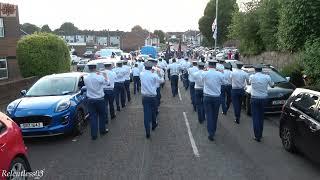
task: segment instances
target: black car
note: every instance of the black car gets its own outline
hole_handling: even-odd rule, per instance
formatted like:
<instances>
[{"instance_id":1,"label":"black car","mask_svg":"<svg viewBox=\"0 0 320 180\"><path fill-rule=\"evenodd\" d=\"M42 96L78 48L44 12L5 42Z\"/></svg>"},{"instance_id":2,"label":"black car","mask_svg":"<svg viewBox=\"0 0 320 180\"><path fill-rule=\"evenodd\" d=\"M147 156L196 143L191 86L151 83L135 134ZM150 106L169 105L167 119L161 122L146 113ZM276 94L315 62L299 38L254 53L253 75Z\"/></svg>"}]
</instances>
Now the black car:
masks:
<instances>
[{"instance_id":1,"label":"black car","mask_svg":"<svg viewBox=\"0 0 320 180\"><path fill-rule=\"evenodd\" d=\"M279 133L282 141L283 146L287 151L292 152L299 150L311 159L320 164L320 106L319 102L320 98L320 92L315 91L306 89L299 89L301 88L295 90L284 106L283 109L280 122L280 129Z\"/></svg>"},{"instance_id":2,"label":"black car","mask_svg":"<svg viewBox=\"0 0 320 180\"><path fill-rule=\"evenodd\" d=\"M271 80L275 83L275 87L273 88L269 87L268 92L268 99L267 104L265 108L265 112L268 113L281 113L282 107L293 92L296 88L293 84L288 81L290 80L286 78L282 76L281 76L277 70L271 66L264 66L263 71L263 73L269 74L271 78ZM245 95L244 97L243 104L248 115L251 115L251 106L250 102L251 98L251 85L247 85L245 91ZM255 71L252 65L248 66L248 65L241 68L245 71L251 75L255 73Z\"/></svg>"},{"instance_id":3,"label":"black car","mask_svg":"<svg viewBox=\"0 0 320 180\"><path fill-rule=\"evenodd\" d=\"M83 55L84 58L93 58L94 56L94 55L93 51L86 51Z\"/></svg>"}]
</instances>

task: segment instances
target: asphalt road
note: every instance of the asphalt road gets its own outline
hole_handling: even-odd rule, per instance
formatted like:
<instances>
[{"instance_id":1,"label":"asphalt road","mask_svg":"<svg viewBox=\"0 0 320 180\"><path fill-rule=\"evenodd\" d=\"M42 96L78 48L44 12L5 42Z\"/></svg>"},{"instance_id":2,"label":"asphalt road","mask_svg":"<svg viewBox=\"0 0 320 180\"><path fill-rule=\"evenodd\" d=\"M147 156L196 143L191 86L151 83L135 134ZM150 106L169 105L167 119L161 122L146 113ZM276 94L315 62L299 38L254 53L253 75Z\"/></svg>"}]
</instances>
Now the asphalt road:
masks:
<instances>
[{"instance_id":1,"label":"asphalt road","mask_svg":"<svg viewBox=\"0 0 320 180\"><path fill-rule=\"evenodd\" d=\"M161 179L165 180L172 179L177 180L191 179L217 179L258 180L263 179L302 180L320 179L320 167L316 165L301 155L288 153L282 147L278 134L278 128L275 122L280 116L267 116L265 123L264 137L262 143L258 143L252 140L252 127L250 117L243 115L240 126L233 122L232 110L225 116L219 115L217 132L214 143L207 140L206 126L198 123L196 114L191 108L189 93L180 87L181 97L172 98L168 81L162 92L162 102L158 121L159 125L155 132L152 132L150 141L145 138L143 122L143 112L140 95L134 96L126 108L117 114L117 118L109 123L110 134L91 142L89 127L83 136L77 137L64 136L36 139L27 139L26 144L29 149L29 160L34 170L45 170L45 176L41 179L61 179L76 180L87 179L92 180L97 179L106 180L121 179L148 180Z\"/></svg>"}]
</instances>

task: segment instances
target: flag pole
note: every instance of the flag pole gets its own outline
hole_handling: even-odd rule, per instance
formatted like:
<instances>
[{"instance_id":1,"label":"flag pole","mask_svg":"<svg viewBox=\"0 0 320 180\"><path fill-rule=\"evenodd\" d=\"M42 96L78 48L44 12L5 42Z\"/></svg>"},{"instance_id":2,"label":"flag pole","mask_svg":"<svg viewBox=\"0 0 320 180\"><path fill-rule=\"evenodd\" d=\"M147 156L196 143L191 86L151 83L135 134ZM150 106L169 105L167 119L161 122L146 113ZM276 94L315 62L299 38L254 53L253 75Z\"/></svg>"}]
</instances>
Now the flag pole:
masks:
<instances>
[{"instance_id":1,"label":"flag pole","mask_svg":"<svg viewBox=\"0 0 320 180\"><path fill-rule=\"evenodd\" d=\"M218 1L220 0L216 0L216 32L215 47L215 51L217 47L218 33Z\"/></svg>"}]
</instances>

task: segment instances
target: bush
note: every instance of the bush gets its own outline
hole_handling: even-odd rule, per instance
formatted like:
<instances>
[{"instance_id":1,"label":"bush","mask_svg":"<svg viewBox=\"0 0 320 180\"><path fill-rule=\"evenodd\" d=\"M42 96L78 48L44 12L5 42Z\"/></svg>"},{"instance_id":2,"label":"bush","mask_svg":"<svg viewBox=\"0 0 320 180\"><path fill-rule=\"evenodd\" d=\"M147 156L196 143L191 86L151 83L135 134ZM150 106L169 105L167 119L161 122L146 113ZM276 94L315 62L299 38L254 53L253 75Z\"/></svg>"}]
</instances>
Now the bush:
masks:
<instances>
[{"instance_id":1,"label":"bush","mask_svg":"<svg viewBox=\"0 0 320 180\"><path fill-rule=\"evenodd\" d=\"M282 75L286 77L290 77L290 82L292 83L297 87L302 87L306 84L304 84L303 75L303 67L301 63L300 64L297 60L291 64L288 65L282 68L281 73Z\"/></svg>"},{"instance_id":2,"label":"bush","mask_svg":"<svg viewBox=\"0 0 320 180\"><path fill-rule=\"evenodd\" d=\"M320 74L320 38L316 39L307 41L305 45L305 50L301 53L300 57L300 61L303 62L305 73L306 74L308 79L308 83L310 83L310 85L320 85L320 78L319 80Z\"/></svg>"},{"instance_id":3,"label":"bush","mask_svg":"<svg viewBox=\"0 0 320 180\"><path fill-rule=\"evenodd\" d=\"M64 41L57 36L52 34L46 33L36 33L31 35L26 36L19 41L17 47L17 57L19 66L23 77L37 76L41 77L50 74L57 73L70 72L70 57L68 48Z\"/></svg>"}]
</instances>

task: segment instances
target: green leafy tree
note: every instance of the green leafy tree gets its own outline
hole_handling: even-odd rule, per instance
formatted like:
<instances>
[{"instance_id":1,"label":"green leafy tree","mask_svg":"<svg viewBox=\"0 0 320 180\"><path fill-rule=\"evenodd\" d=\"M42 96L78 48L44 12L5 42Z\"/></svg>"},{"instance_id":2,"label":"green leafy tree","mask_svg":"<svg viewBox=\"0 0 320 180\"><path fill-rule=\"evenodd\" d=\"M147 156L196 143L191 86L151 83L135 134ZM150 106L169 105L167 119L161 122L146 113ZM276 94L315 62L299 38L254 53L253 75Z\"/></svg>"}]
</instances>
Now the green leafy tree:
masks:
<instances>
[{"instance_id":1,"label":"green leafy tree","mask_svg":"<svg viewBox=\"0 0 320 180\"><path fill-rule=\"evenodd\" d=\"M165 33L161 30L156 30L155 29L154 34L158 36L160 40L160 43L165 43Z\"/></svg>"},{"instance_id":2,"label":"green leafy tree","mask_svg":"<svg viewBox=\"0 0 320 180\"><path fill-rule=\"evenodd\" d=\"M311 85L316 85L320 86L320 78L319 80L320 74L320 50L319 52L320 46L320 38L316 39L307 41L305 45L305 50L301 53L300 58L300 62L303 62L305 73L308 77L309 81L310 81Z\"/></svg>"},{"instance_id":3,"label":"green leafy tree","mask_svg":"<svg viewBox=\"0 0 320 180\"><path fill-rule=\"evenodd\" d=\"M41 32L44 32L51 33L52 31L48 25L43 25L41 29Z\"/></svg>"},{"instance_id":4,"label":"green leafy tree","mask_svg":"<svg viewBox=\"0 0 320 180\"><path fill-rule=\"evenodd\" d=\"M33 24L27 23L25 23L21 25L21 29L25 32L29 34L32 34L36 32L40 32L40 28Z\"/></svg>"},{"instance_id":5,"label":"green leafy tree","mask_svg":"<svg viewBox=\"0 0 320 180\"><path fill-rule=\"evenodd\" d=\"M245 11L243 12L238 11L233 14L231 26L230 24L229 29L229 38L232 39L239 40L240 44L240 51L245 55L253 55L261 53L264 49L264 47L263 42L259 33L259 22L257 17L258 15L257 9L259 4L258 1L251 1L253 2L246 3L245 6Z\"/></svg>"},{"instance_id":6,"label":"green leafy tree","mask_svg":"<svg viewBox=\"0 0 320 180\"><path fill-rule=\"evenodd\" d=\"M280 49L284 51L296 51L303 48L305 42L309 39L313 39L320 36L320 0L281 0L280 19L278 31L278 41Z\"/></svg>"},{"instance_id":7,"label":"green leafy tree","mask_svg":"<svg viewBox=\"0 0 320 180\"><path fill-rule=\"evenodd\" d=\"M263 42L265 49L269 51L273 50L277 50L277 36L279 20L279 11L280 5L279 0L261 0L257 9L258 13L259 33Z\"/></svg>"},{"instance_id":8,"label":"green leafy tree","mask_svg":"<svg viewBox=\"0 0 320 180\"><path fill-rule=\"evenodd\" d=\"M70 22L66 22L64 23L63 23L57 31L59 33L65 35L74 35L78 33L79 33L79 29L72 23Z\"/></svg>"},{"instance_id":9,"label":"green leafy tree","mask_svg":"<svg viewBox=\"0 0 320 180\"><path fill-rule=\"evenodd\" d=\"M23 77L37 76L41 77L50 74L57 73L70 72L70 57L69 50L67 46L64 41L57 36L49 33L35 33L24 37L18 42L17 47L17 57L19 66Z\"/></svg>"},{"instance_id":10,"label":"green leafy tree","mask_svg":"<svg viewBox=\"0 0 320 180\"><path fill-rule=\"evenodd\" d=\"M234 11L238 11L238 7L236 1L237 0L220 0L218 6L218 37L218 44L221 44L227 40L228 28L228 27L231 23L232 15ZM205 36L208 41L208 43L213 45L213 40L212 35L213 37L212 28L212 24L215 18L216 14L216 0L210 0L207 5L204 11L204 16L201 17L198 22L201 33Z\"/></svg>"}]
</instances>

